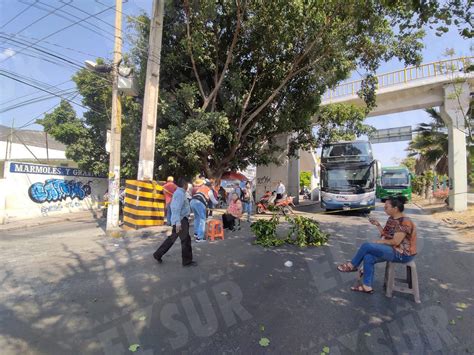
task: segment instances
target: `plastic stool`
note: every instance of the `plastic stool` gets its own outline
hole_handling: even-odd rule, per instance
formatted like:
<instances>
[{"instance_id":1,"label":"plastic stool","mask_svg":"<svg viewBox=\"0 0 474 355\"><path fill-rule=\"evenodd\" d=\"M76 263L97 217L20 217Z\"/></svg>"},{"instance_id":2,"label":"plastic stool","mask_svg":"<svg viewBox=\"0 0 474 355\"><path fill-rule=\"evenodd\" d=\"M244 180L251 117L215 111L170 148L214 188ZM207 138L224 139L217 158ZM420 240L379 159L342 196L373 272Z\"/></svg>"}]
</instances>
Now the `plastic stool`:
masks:
<instances>
[{"instance_id":1,"label":"plastic stool","mask_svg":"<svg viewBox=\"0 0 474 355\"><path fill-rule=\"evenodd\" d=\"M213 219L207 222L207 232L206 234L207 238L212 240L214 242L215 238L220 238L224 241L224 230L223 226L222 221L214 219Z\"/></svg>"},{"instance_id":2,"label":"plastic stool","mask_svg":"<svg viewBox=\"0 0 474 355\"><path fill-rule=\"evenodd\" d=\"M415 262L413 260L406 263L401 263L387 262L385 270L385 281L384 285L386 288L386 297L392 297L393 290L394 291L411 294L414 295L415 303L421 303L419 289L418 278L416 266ZM395 265L401 265L406 266L407 279L395 279ZM395 285L395 281L399 281L408 285L408 287Z\"/></svg>"}]
</instances>

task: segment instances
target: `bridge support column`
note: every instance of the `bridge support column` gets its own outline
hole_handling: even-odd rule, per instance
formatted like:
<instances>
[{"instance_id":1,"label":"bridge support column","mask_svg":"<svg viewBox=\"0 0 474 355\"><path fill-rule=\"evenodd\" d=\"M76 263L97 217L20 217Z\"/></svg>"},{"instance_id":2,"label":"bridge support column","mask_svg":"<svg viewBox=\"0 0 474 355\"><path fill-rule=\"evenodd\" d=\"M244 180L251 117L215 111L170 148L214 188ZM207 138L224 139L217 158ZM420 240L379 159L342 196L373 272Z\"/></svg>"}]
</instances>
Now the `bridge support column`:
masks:
<instances>
[{"instance_id":1,"label":"bridge support column","mask_svg":"<svg viewBox=\"0 0 474 355\"><path fill-rule=\"evenodd\" d=\"M280 163L280 165L273 164L257 166L256 179L256 197L257 201L261 198L266 191L275 191L280 180L286 187L287 194L294 197L294 202L295 204L299 203L299 173L300 169L299 164L299 158L288 158L288 146L289 136L283 135L277 138L278 145L285 149L277 154L276 158Z\"/></svg>"},{"instance_id":2,"label":"bridge support column","mask_svg":"<svg viewBox=\"0 0 474 355\"><path fill-rule=\"evenodd\" d=\"M468 82L448 84L444 86L444 104L440 109L440 114L448 129L448 137L449 143L448 154L450 191L449 200L449 206L455 211L465 211L467 208L467 163L465 123L465 116L469 108L470 90Z\"/></svg>"}]
</instances>

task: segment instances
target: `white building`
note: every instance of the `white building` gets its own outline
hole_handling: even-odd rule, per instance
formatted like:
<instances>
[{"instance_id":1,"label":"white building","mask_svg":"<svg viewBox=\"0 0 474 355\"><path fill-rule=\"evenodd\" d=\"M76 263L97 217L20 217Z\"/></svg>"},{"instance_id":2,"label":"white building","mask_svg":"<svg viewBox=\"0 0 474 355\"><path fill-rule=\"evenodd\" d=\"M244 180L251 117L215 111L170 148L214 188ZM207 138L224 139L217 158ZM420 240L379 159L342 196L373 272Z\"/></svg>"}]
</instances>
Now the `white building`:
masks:
<instances>
[{"instance_id":1,"label":"white building","mask_svg":"<svg viewBox=\"0 0 474 355\"><path fill-rule=\"evenodd\" d=\"M53 164L63 166L77 166L67 159L65 154L66 146L56 140L45 132L32 130L13 130L13 135L11 128L6 126L0 125L0 178L3 178L3 169L5 160L10 161L25 161L46 164Z\"/></svg>"}]
</instances>

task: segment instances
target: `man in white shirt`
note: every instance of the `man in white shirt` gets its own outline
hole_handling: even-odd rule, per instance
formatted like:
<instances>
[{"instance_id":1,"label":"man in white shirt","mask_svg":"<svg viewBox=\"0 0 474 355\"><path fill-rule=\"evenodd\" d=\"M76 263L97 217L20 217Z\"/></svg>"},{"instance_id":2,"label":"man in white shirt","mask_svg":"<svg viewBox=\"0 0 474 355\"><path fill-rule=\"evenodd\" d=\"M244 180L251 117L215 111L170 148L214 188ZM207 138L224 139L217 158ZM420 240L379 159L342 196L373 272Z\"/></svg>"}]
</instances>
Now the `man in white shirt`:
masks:
<instances>
[{"instance_id":1,"label":"man in white shirt","mask_svg":"<svg viewBox=\"0 0 474 355\"><path fill-rule=\"evenodd\" d=\"M282 199L284 194L286 190L285 186L282 182L281 180L280 180L276 190L277 196L276 195L276 200Z\"/></svg>"}]
</instances>

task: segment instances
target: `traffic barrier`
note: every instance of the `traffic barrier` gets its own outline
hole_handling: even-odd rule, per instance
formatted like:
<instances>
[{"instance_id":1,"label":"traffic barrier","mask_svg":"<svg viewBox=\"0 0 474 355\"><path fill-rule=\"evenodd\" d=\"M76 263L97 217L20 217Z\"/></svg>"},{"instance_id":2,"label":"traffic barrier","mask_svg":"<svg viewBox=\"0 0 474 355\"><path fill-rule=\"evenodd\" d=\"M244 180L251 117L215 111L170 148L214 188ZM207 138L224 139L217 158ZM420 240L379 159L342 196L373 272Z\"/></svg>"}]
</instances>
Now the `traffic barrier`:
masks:
<instances>
[{"instance_id":1,"label":"traffic barrier","mask_svg":"<svg viewBox=\"0 0 474 355\"><path fill-rule=\"evenodd\" d=\"M164 225L165 217L165 198L163 192L163 187L155 181L126 180L124 204L124 224L123 228L127 230L134 230L154 226L160 226Z\"/></svg>"}]
</instances>

